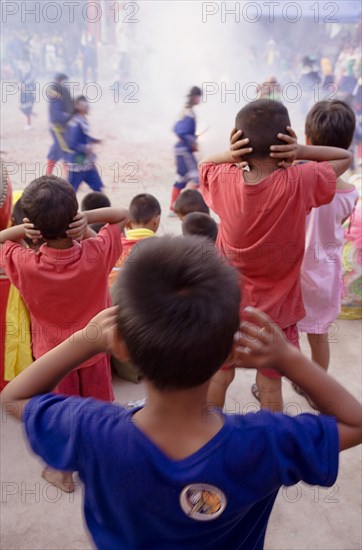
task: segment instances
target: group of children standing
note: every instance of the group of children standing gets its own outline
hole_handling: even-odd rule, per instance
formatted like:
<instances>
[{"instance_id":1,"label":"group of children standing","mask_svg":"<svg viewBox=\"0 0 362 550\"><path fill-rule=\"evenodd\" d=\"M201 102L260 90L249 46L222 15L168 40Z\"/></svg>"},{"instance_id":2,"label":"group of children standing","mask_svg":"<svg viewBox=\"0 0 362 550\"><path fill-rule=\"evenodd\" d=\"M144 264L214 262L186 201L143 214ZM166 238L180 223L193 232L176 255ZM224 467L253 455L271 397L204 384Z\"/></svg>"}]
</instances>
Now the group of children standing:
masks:
<instances>
[{"instance_id":1,"label":"group of children standing","mask_svg":"<svg viewBox=\"0 0 362 550\"><path fill-rule=\"evenodd\" d=\"M35 362L7 385L1 399L12 415L23 420L31 446L46 462L42 477L66 491L74 491L72 472L77 470L86 487L85 512L88 527L98 548L209 548L262 549L267 524L279 487L300 481L329 486L336 480L338 451L361 443L361 407L353 397L325 373L328 363L325 336L338 313L342 221L352 214L358 192L340 178L353 162L348 148L354 132L354 113L341 101L317 103L306 118L307 145L298 144L285 106L269 99L249 103L237 115L229 151L208 157L199 164L199 179L190 188L173 194L172 209L182 220L183 237L155 237L162 213L158 199L145 193L134 197L128 209L103 206L104 195L97 192L79 213L75 187L51 174L33 181L20 197L25 222L1 231L1 266L19 290L30 312ZM109 354L121 361L131 360L145 380L148 396L145 405L128 411L113 404ZM257 376L252 391L261 404L261 413L227 416L221 410L236 368L257 368ZM284 416L281 377L286 375L315 408L326 414L331 400L336 404L336 419L321 415ZM309 334L314 364L299 352L298 325ZM195 151L195 143L187 143L179 155L187 170L185 154ZM24 238L43 242L37 252L23 245ZM209 208L220 217L219 227L211 217ZM334 242L333 261L328 246Z\"/></svg>"}]
</instances>

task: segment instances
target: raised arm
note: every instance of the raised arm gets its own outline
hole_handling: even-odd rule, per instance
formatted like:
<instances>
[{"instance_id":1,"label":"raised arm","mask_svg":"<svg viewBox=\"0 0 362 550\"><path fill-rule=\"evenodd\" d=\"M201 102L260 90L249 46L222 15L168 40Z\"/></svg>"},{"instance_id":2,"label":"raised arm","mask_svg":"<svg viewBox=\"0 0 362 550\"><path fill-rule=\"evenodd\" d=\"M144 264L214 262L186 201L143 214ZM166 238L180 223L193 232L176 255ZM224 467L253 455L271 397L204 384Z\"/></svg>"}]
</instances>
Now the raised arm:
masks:
<instances>
[{"instance_id":1,"label":"raised arm","mask_svg":"<svg viewBox=\"0 0 362 550\"><path fill-rule=\"evenodd\" d=\"M353 160L353 156L350 151L340 148L324 146L304 145L297 144L297 137L292 128L287 127L289 134L278 134L278 139L285 141L286 145L273 145L270 149L271 151L270 156L275 159L286 160L284 161L304 160L320 162L329 162L334 170L337 178L341 176L352 164Z\"/></svg>"},{"instance_id":2,"label":"raised arm","mask_svg":"<svg viewBox=\"0 0 362 550\"><path fill-rule=\"evenodd\" d=\"M251 321L241 324L241 332L235 347L232 359L238 366L246 368L259 368L271 367L291 380L310 396L320 412L333 416L337 419L338 425L340 451L362 443L362 408L360 403L322 368L305 357L297 348L286 342L283 334L267 315L254 308L245 308L245 318Z\"/></svg>"},{"instance_id":3,"label":"raised arm","mask_svg":"<svg viewBox=\"0 0 362 550\"><path fill-rule=\"evenodd\" d=\"M67 231L67 236L74 239L85 239L96 235L93 231L88 228L88 224L99 223L103 223L118 224L121 230L123 230L129 218L129 213L127 209L123 208L106 207L87 211L79 212L74 218Z\"/></svg>"},{"instance_id":4,"label":"raised arm","mask_svg":"<svg viewBox=\"0 0 362 550\"><path fill-rule=\"evenodd\" d=\"M34 229L34 225L24 218L24 219L27 222L22 224L10 227L1 231L0 232L0 244L6 243L4 242L8 240L15 242L18 242L26 237L31 238L35 243L37 240L42 238L41 234L38 230Z\"/></svg>"},{"instance_id":5,"label":"raised arm","mask_svg":"<svg viewBox=\"0 0 362 550\"><path fill-rule=\"evenodd\" d=\"M200 161L199 166L204 163L225 164L229 163L230 164L239 163L242 161L242 157L252 152L252 148L246 147L249 142L249 138L240 139L242 134L241 130L237 131L233 129L232 136L232 145L231 149L224 152L212 155L204 158Z\"/></svg>"},{"instance_id":6,"label":"raised arm","mask_svg":"<svg viewBox=\"0 0 362 550\"><path fill-rule=\"evenodd\" d=\"M84 213L87 219L88 224L97 223L102 223L119 224L123 228L127 222L129 218L129 213L127 209L124 208L107 207L86 211Z\"/></svg>"},{"instance_id":7,"label":"raised arm","mask_svg":"<svg viewBox=\"0 0 362 550\"><path fill-rule=\"evenodd\" d=\"M25 237L25 228L24 224L23 224L15 226L11 227L10 227L1 231L0 232L0 244L3 244L8 240L15 242L19 241Z\"/></svg>"},{"instance_id":8,"label":"raised arm","mask_svg":"<svg viewBox=\"0 0 362 550\"><path fill-rule=\"evenodd\" d=\"M115 338L115 332L116 316L118 307L114 306L105 310L98 314L90 321L85 329L77 332L69 338L37 360L9 383L1 393L1 403L5 407L8 413L20 420L23 409L28 401L36 395L49 392L68 374L80 364L89 358L101 352L109 350Z\"/></svg>"}]
</instances>

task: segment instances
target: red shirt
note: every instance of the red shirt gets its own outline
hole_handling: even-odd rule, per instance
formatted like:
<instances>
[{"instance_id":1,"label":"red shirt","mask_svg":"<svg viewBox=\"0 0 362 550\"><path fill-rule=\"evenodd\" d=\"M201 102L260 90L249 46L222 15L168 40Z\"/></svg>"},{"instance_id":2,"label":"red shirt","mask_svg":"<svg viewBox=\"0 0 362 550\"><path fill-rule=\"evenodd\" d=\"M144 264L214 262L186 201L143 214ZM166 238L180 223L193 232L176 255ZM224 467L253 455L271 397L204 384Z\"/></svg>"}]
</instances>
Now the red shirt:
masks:
<instances>
[{"instance_id":1,"label":"red shirt","mask_svg":"<svg viewBox=\"0 0 362 550\"><path fill-rule=\"evenodd\" d=\"M62 250L51 248L44 244L37 253L9 240L0 247L0 264L13 284L18 288L30 312L32 336L33 356L38 358L68 338L75 332L85 327L92 317L102 310L111 305L108 287L108 275L122 251L121 232L117 224L105 225L96 237L87 239L78 244L76 240L71 248ZM82 364L82 367L89 366L100 360L101 354Z\"/></svg>"},{"instance_id":2,"label":"red shirt","mask_svg":"<svg viewBox=\"0 0 362 550\"><path fill-rule=\"evenodd\" d=\"M328 162L309 162L276 171L256 185L246 184L243 177L243 171L235 165L206 163L200 166L200 187L206 203L220 218L220 223L217 242L219 249L240 272L242 277L242 309L248 305L257 307L268 314L281 328L286 328L304 317L305 311L303 306L300 282L300 269L304 254L306 217L312 208L331 202L336 189L336 174Z\"/></svg>"}]
</instances>

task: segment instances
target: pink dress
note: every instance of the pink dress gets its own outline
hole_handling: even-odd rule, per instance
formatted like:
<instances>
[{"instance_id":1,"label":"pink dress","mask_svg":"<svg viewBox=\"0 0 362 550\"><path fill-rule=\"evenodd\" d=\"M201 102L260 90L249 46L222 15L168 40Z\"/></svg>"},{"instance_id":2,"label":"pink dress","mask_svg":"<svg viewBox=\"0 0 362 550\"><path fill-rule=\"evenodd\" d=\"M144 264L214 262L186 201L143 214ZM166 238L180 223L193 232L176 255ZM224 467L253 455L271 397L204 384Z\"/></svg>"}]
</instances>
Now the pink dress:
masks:
<instances>
[{"instance_id":1,"label":"pink dress","mask_svg":"<svg viewBox=\"0 0 362 550\"><path fill-rule=\"evenodd\" d=\"M344 233L342 222L352 214L358 197L358 193L355 187L348 190L337 190L334 198L330 204L314 209L307 218L305 253L301 270L301 278L302 292L306 316L298 323L298 327L301 332L312 334L326 334L329 327L336 319L340 311L342 292L342 275L341 252L343 243Z\"/></svg>"}]
</instances>

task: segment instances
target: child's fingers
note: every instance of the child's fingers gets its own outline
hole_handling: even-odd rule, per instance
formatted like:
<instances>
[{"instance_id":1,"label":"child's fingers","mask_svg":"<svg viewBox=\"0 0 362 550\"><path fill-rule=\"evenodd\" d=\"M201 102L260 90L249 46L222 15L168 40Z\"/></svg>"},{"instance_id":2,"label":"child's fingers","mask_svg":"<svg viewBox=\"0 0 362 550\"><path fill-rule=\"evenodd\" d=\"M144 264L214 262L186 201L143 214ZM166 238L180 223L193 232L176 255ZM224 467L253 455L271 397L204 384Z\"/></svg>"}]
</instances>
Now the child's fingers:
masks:
<instances>
[{"instance_id":1,"label":"child's fingers","mask_svg":"<svg viewBox=\"0 0 362 550\"><path fill-rule=\"evenodd\" d=\"M244 139L236 141L232 143L231 144L230 149L234 151L242 148L249 143L249 138L244 138Z\"/></svg>"},{"instance_id":2,"label":"child's fingers","mask_svg":"<svg viewBox=\"0 0 362 550\"><path fill-rule=\"evenodd\" d=\"M232 153L234 157L241 157L251 153L254 150L251 148L241 148L243 149L233 150Z\"/></svg>"},{"instance_id":3,"label":"child's fingers","mask_svg":"<svg viewBox=\"0 0 362 550\"><path fill-rule=\"evenodd\" d=\"M290 136L291 136L295 139L297 139L297 135L295 131L291 128L293 127L288 126L287 129L288 132Z\"/></svg>"},{"instance_id":4,"label":"child's fingers","mask_svg":"<svg viewBox=\"0 0 362 550\"><path fill-rule=\"evenodd\" d=\"M289 143L291 144L273 145L270 147L270 151L275 152L288 152L288 151L292 152L296 153L295 152L297 148L297 144L295 143Z\"/></svg>"},{"instance_id":5,"label":"child's fingers","mask_svg":"<svg viewBox=\"0 0 362 550\"><path fill-rule=\"evenodd\" d=\"M247 306L243 311L243 317L247 316L247 317L253 324L258 326L262 328L268 328L272 325L274 326L272 319L265 313L258 309L250 306Z\"/></svg>"},{"instance_id":6,"label":"child's fingers","mask_svg":"<svg viewBox=\"0 0 362 550\"><path fill-rule=\"evenodd\" d=\"M242 330L238 338L237 343L242 345L246 345L252 349L252 345L256 344L256 347L254 351L261 351L262 347L270 343L270 335L268 331L264 328L258 327L254 325L246 323L243 323Z\"/></svg>"},{"instance_id":7,"label":"child's fingers","mask_svg":"<svg viewBox=\"0 0 362 550\"><path fill-rule=\"evenodd\" d=\"M294 144L292 143L296 144L296 138L292 137L292 136L287 134L279 133L277 136L278 139L286 142L287 143Z\"/></svg>"},{"instance_id":8,"label":"child's fingers","mask_svg":"<svg viewBox=\"0 0 362 550\"><path fill-rule=\"evenodd\" d=\"M246 347L244 348L240 346L240 347L236 348L234 352L233 359L233 364L238 368L256 368L255 362L255 358L252 356L250 348Z\"/></svg>"},{"instance_id":9,"label":"child's fingers","mask_svg":"<svg viewBox=\"0 0 362 550\"><path fill-rule=\"evenodd\" d=\"M239 139L242 134L242 131L240 130L236 130L236 128L233 128L230 134L230 143L234 143L237 139Z\"/></svg>"},{"instance_id":10,"label":"child's fingers","mask_svg":"<svg viewBox=\"0 0 362 550\"><path fill-rule=\"evenodd\" d=\"M70 229L79 227L85 225L86 225L86 223L83 217L80 219L69 224L68 228Z\"/></svg>"},{"instance_id":11,"label":"child's fingers","mask_svg":"<svg viewBox=\"0 0 362 550\"><path fill-rule=\"evenodd\" d=\"M24 226L25 232L27 237L33 239L38 239L42 238L42 235L40 231L36 229L34 229L34 225L32 224L25 224L25 228Z\"/></svg>"}]
</instances>

